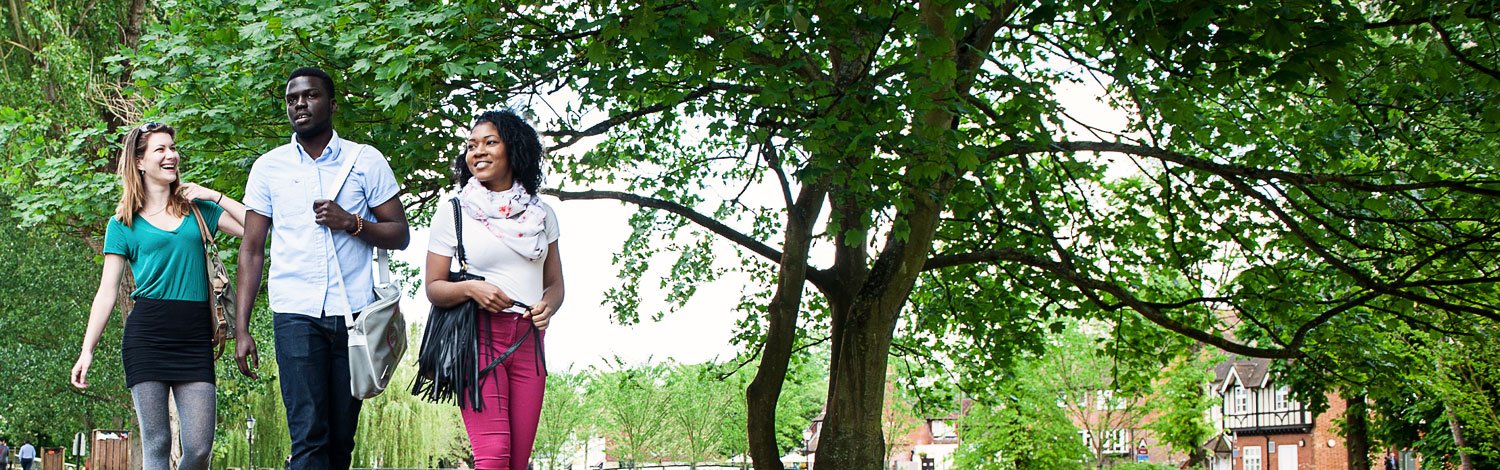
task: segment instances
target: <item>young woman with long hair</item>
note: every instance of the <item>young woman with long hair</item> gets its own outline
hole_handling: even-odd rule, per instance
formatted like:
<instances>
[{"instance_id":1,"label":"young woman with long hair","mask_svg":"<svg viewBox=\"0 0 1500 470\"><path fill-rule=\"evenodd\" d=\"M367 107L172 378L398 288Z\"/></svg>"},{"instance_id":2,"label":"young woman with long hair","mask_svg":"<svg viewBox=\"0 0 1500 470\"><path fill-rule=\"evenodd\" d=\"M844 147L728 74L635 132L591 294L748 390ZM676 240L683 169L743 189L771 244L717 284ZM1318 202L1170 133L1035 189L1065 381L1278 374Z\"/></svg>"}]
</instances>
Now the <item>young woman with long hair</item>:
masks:
<instances>
[{"instance_id":1,"label":"young woman with long hair","mask_svg":"<svg viewBox=\"0 0 1500 470\"><path fill-rule=\"evenodd\" d=\"M134 307L126 319L120 354L140 425L145 470L171 469L168 395L177 405L183 454L177 468L184 470L209 469L215 423L215 380L212 345L213 318L208 302L210 293L201 232L193 211L194 204L210 232L222 231L241 237L246 207L221 193L195 184L182 182L179 173L183 160L175 145L175 131L169 126L150 122L132 130L125 136L118 166L123 188L114 216L108 222L104 245L104 263L100 283L92 304L82 348L70 378L74 387L88 388L87 375L93 361L94 350L113 310L124 267L130 266L135 282Z\"/></svg>"}]
</instances>

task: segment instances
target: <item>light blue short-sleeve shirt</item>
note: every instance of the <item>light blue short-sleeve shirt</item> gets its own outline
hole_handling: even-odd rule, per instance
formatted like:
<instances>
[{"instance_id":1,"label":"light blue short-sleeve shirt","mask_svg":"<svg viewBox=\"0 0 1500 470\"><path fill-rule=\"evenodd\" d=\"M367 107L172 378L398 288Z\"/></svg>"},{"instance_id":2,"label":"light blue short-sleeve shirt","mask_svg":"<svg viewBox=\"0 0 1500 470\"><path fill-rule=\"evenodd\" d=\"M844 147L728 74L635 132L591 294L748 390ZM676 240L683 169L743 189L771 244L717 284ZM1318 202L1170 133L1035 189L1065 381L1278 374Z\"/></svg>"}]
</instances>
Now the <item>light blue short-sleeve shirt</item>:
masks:
<instances>
[{"instance_id":1,"label":"light blue short-sleeve shirt","mask_svg":"<svg viewBox=\"0 0 1500 470\"><path fill-rule=\"evenodd\" d=\"M347 315L374 300L372 246L340 230L332 230L314 222L313 201L325 198L338 184L339 171L348 159L359 153L358 160L333 201L352 214L374 221L372 209L398 196L399 186L387 161L381 153L372 147L341 139L336 132L319 159L310 158L294 136L291 142L265 153L253 164L247 183L244 203L250 209L271 219L272 227L268 288L272 312L311 315ZM336 275L341 269L343 276L342 287Z\"/></svg>"}]
</instances>

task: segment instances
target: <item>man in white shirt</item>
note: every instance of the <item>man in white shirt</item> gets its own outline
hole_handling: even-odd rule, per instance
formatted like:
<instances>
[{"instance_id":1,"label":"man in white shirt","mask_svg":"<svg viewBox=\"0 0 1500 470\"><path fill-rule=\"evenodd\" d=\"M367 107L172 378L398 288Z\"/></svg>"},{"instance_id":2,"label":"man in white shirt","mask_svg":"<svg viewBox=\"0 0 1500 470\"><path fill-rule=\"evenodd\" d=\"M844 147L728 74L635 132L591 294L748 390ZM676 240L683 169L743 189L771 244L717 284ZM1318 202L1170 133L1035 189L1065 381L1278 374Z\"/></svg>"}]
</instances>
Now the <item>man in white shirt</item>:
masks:
<instances>
[{"instance_id":1,"label":"man in white shirt","mask_svg":"<svg viewBox=\"0 0 1500 470\"><path fill-rule=\"evenodd\" d=\"M22 467L22 470L30 470L34 462L36 455L36 450L29 442L25 442L19 449L17 457Z\"/></svg>"},{"instance_id":2,"label":"man in white shirt","mask_svg":"<svg viewBox=\"0 0 1500 470\"><path fill-rule=\"evenodd\" d=\"M260 156L251 168L244 203L248 207L238 275L236 358L241 373L257 378L258 352L249 325L264 266L266 235L271 234L269 285L270 308L274 313L275 342L280 381L291 441L290 469L349 469L361 401L351 396L346 329L351 315L374 300L371 248L404 249L409 241L408 223L398 197L400 190L389 164L377 149L339 138L331 121L337 109L333 79L320 69L305 67L293 71L286 84L285 102L294 135L290 142Z\"/></svg>"}]
</instances>

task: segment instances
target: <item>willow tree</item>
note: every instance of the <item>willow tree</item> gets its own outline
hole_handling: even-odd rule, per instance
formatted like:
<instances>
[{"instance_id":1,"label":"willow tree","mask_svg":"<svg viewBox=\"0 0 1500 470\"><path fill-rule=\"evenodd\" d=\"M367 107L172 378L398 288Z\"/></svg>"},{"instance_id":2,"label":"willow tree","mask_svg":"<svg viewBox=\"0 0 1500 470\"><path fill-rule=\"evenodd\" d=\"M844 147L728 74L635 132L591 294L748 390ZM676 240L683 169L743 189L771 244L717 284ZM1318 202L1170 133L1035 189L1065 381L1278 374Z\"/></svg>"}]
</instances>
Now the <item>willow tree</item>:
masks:
<instances>
[{"instance_id":1,"label":"willow tree","mask_svg":"<svg viewBox=\"0 0 1500 470\"><path fill-rule=\"evenodd\" d=\"M1170 342L1195 341L1236 354L1327 364L1358 352L1351 334L1400 323L1423 329L1495 320L1495 132L1500 121L1493 6L1486 2L1219 1L869 2L841 0L450 2L417 5L403 0L297 4L177 0L130 54L138 93L154 101L153 112L178 123L205 179L242 182L249 158L287 139L277 89L292 66L315 63L334 71L341 84L340 133L380 145L405 180L409 205L423 210L442 188L455 130L473 110L505 103L526 106L549 133L561 199L613 199L641 207L618 261L625 283L610 294L624 321L638 320L640 285L656 252L679 255L663 283L674 303L692 296L697 281L730 269L748 270L765 291L750 290L744 333L760 359L748 391L750 453L758 469L779 468L773 419L789 359L800 346L828 338L831 348L827 411L816 464L830 468L874 469L883 451L879 422L887 362L895 340L962 365L968 384L980 389L1017 348L1038 348L1040 334L1064 316L1107 318L1121 340L1147 351ZM1079 82L1089 82L1126 123L1106 130L1064 104ZM715 255L737 255L738 267L713 263Z\"/></svg>"}]
</instances>

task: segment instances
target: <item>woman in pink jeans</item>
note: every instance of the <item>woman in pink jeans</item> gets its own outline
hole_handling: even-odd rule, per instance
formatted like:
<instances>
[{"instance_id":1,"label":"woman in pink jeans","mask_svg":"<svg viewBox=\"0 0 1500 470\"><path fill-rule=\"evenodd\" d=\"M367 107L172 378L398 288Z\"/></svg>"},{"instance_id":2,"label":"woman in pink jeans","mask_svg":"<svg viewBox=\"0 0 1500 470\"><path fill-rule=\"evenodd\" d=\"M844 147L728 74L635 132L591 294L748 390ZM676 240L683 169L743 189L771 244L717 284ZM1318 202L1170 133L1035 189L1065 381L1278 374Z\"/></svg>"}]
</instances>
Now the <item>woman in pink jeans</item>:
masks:
<instances>
[{"instance_id":1,"label":"woman in pink jeans","mask_svg":"<svg viewBox=\"0 0 1500 470\"><path fill-rule=\"evenodd\" d=\"M479 323L480 409L464 405L461 410L474 453L476 470L522 470L527 469L539 419L545 386L543 338L551 317L565 298L558 243L559 231L554 211L537 196L542 177L540 164L542 149L537 132L511 110L485 112L477 117L466 144L464 158L455 162L462 226L457 226L451 209L445 203L432 219L425 278L427 295L432 304L448 308L472 298L483 311ZM458 249L459 228L470 273L484 277L483 281L449 282L447 277Z\"/></svg>"}]
</instances>

